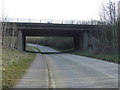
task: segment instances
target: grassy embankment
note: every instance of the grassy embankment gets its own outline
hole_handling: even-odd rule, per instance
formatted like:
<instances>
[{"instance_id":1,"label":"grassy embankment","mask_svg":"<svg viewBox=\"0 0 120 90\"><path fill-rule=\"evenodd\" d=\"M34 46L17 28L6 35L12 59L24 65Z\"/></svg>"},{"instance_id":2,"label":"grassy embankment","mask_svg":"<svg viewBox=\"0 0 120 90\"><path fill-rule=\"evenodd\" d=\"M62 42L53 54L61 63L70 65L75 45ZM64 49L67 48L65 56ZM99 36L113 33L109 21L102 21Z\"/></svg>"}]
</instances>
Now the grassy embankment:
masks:
<instances>
[{"instance_id":1,"label":"grassy embankment","mask_svg":"<svg viewBox=\"0 0 120 90\"><path fill-rule=\"evenodd\" d=\"M3 74L2 72L3 76L2 74L3 77L2 86L4 90L8 90L8 88L12 87L16 84L17 80L18 82L19 80L26 71L27 69L35 58L36 55L31 53L22 52L14 50L7 49L3 49L3 52L2 61L3 59L2 66L3 71L2 69ZM32 48L31 49L32 51Z\"/></svg>"}]
</instances>

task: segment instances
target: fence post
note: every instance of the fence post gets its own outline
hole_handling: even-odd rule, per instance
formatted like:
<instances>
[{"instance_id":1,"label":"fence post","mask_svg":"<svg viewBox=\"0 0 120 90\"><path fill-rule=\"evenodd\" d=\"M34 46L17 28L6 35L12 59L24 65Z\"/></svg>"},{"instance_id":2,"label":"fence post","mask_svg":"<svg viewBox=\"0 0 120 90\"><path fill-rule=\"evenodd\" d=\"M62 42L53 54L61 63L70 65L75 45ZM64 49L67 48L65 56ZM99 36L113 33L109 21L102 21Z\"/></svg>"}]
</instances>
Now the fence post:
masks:
<instances>
[{"instance_id":1,"label":"fence post","mask_svg":"<svg viewBox=\"0 0 120 90\"><path fill-rule=\"evenodd\" d=\"M17 21L18 23L18 19L17 17Z\"/></svg>"},{"instance_id":2,"label":"fence post","mask_svg":"<svg viewBox=\"0 0 120 90\"><path fill-rule=\"evenodd\" d=\"M51 22L52 24L52 19Z\"/></svg>"},{"instance_id":3,"label":"fence post","mask_svg":"<svg viewBox=\"0 0 120 90\"><path fill-rule=\"evenodd\" d=\"M29 18L29 22L30 24L30 20Z\"/></svg>"},{"instance_id":4,"label":"fence post","mask_svg":"<svg viewBox=\"0 0 120 90\"><path fill-rule=\"evenodd\" d=\"M62 19L62 23L63 25L63 21Z\"/></svg>"}]
</instances>

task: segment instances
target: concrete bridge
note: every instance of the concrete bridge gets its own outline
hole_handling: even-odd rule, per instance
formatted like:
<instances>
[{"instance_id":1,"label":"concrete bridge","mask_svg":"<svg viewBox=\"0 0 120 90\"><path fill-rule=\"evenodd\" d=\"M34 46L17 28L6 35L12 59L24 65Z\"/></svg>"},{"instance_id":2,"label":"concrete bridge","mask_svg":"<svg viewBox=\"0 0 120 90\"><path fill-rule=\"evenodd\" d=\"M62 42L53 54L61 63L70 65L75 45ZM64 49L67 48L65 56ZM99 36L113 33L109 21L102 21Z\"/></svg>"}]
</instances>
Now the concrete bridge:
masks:
<instances>
[{"instance_id":1,"label":"concrete bridge","mask_svg":"<svg viewBox=\"0 0 120 90\"><path fill-rule=\"evenodd\" d=\"M14 28L18 30L16 30L16 34L17 40L16 39L17 45L17 49L24 51L26 47L26 37L29 36L42 36L49 37L47 36L54 37L73 37L74 43L74 49L77 50L84 50L90 47L93 43L91 31L93 32L94 31L98 31L100 29L98 25L82 24L63 24L47 23L39 23L17 22L7 22L7 23L9 27L8 28L8 32L10 32L10 30L13 30L9 28L11 27L12 29L14 25L18 28ZM10 36L10 33L9 34Z\"/></svg>"},{"instance_id":2,"label":"concrete bridge","mask_svg":"<svg viewBox=\"0 0 120 90\"><path fill-rule=\"evenodd\" d=\"M74 39L74 49L77 50L83 50L88 48L89 45L90 47L90 41L92 46L92 36L91 31L93 31L94 29L94 31L98 30L97 26L95 25L85 25L69 24L59 24L43 23L16 23L16 24L18 28L19 34L18 33L19 37L19 50L25 50L26 42L26 36L43 36L48 37L46 36L57 37L73 37Z\"/></svg>"}]
</instances>

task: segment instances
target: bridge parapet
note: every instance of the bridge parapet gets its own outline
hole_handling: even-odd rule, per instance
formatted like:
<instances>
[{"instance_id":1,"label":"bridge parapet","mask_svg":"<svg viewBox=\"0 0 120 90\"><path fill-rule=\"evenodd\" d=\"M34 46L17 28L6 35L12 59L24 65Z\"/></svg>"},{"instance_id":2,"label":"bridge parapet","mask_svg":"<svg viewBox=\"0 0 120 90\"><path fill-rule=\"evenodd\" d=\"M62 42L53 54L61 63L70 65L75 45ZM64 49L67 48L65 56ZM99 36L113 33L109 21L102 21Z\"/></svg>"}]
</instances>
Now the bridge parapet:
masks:
<instances>
[{"instance_id":1,"label":"bridge parapet","mask_svg":"<svg viewBox=\"0 0 120 90\"><path fill-rule=\"evenodd\" d=\"M14 22L25 23L43 23L56 24L83 24L87 25L85 24L90 25L98 25L103 24L99 21L95 20L88 21L78 20L64 20L50 19L36 19L22 18L3 18L5 19L0 18L0 21L10 22Z\"/></svg>"}]
</instances>

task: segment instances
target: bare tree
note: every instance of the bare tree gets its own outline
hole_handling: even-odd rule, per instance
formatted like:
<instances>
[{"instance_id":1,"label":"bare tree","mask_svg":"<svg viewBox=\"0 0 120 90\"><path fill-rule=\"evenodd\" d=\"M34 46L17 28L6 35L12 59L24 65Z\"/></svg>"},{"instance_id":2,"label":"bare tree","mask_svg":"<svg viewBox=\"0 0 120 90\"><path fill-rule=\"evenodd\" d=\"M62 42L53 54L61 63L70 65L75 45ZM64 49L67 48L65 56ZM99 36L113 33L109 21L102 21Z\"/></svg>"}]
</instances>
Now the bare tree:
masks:
<instances>
[{"instance_id":1,"label":"bare tree","mask_svg":"<svg viewBox=\"0 0 120 90\"><path fill-rule=\"evenodd\" d=\"M99 14L101 21L108 24L108 23L113 25L114 24L116 23L117 19L117 6L116 2L111 1L109 0L109 2L108 3L104 3L103 2L102 7Z\"/></svg>"},{"instance_id":2,"label":"bare tree","mask_svg":"<svg viewBox=\"0 0 120 90\"><path fill-rule=\"evenodd\" d=\"M119 0L118 7L118 35L120 35L120 2ZM120 51L120 41L119 43L120 39L120 36L118 36L118 48L119 46L118 50ZM118 55L119 57L120 59L120 54Z\"/></svg>"},{"instance_id":3,"label":"bare tree","mask_svg":"<svg viewBox=\"0 0 120 90\"><path fill-rule=\"evenodd\" d=\"M102 3L102 8L100 12L100 18L102 23L104 24L103 29L104 30L101 30L103 34L100 35L104 36L104 41L105 39L106 46L109 46L114 49L115 52L117 49L117 14L118 16L117 11L117 4L114 2L110 0L108 1L110 2L103 4Z\"/></svg>"}]
</instances>

